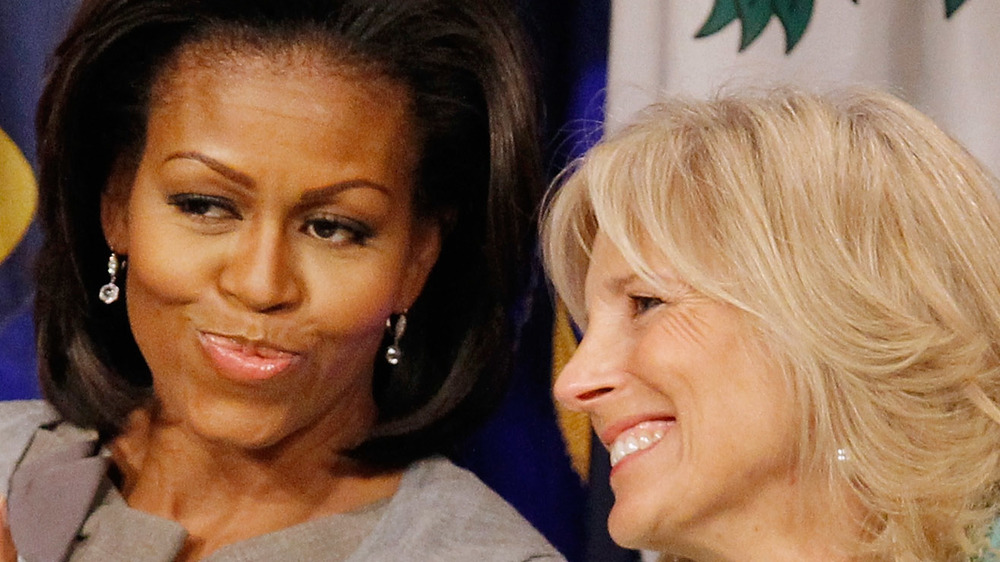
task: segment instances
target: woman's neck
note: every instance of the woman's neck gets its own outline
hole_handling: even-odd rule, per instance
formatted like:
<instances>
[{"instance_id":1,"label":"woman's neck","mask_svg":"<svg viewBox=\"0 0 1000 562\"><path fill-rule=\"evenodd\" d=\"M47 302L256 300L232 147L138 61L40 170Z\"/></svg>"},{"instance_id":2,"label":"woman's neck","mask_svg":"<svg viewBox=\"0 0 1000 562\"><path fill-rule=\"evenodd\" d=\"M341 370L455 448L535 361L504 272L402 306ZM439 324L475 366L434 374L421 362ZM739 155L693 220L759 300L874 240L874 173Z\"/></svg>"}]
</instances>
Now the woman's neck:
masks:
<instances>
[{"instance_id":1,"label":"woman's neck","mask_svg":"<svg viewBox=\"0 0 1000 562\"><path fill-rule=\"evenodd\" d=\"M741 562L745 561L788 562L798 561L847 562L857 559L848 552L860 535L861 507L835 500L825 480L818 477L809 486L793 479L784 485L751 491L745 504L676 532L669 544L650 545L658 550L680 554L676 556L663 555L660 562L688 561L699 562Z\"/></svg>"},{"instance_id":2,"label":"woman's neck","mask_svg":"<svg viewBox=\"0 0 1000 562\"><path fill-rule=\"evenodd\" d=\"M204 441L179 426L158 422L147 410L134 413L125 432L112 443L112 457L122 476L121 490L128 504L135 509L179 522L190 534L183 558L198 559L223 546L324 516L354 510L395 494L402 476L402 470L377 470L345 455L330 444L315 443L293 438L265 450L248 451Z\"/></svg>"}]
</instances>

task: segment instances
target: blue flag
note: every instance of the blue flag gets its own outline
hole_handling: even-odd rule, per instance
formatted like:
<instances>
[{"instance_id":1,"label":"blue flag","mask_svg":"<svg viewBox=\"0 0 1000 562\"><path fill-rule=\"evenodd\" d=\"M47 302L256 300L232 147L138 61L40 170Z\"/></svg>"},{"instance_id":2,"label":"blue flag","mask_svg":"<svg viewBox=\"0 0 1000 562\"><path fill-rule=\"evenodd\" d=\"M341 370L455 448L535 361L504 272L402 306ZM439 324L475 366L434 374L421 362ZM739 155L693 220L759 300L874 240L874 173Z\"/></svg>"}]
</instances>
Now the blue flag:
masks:
<instances>
[{"instance_id":1,"label":"blue flag","mask_svg":"<svg viewBox=\"0 0 1000 562\"><path fill-rule=\"evenodd\" d=\"M14 141L30 162L34 162L35 138L33 128L36 104L43 84L45 61L62 32L75 5L74 0L4 0L0 5L0 128ZM32 227L11 254L0 261L0 400L37 397L39 392L36 380L36 364L31 312L33 289L31 281L32 260L41 238L37 228Z\"/></svg>"}]
</instances>

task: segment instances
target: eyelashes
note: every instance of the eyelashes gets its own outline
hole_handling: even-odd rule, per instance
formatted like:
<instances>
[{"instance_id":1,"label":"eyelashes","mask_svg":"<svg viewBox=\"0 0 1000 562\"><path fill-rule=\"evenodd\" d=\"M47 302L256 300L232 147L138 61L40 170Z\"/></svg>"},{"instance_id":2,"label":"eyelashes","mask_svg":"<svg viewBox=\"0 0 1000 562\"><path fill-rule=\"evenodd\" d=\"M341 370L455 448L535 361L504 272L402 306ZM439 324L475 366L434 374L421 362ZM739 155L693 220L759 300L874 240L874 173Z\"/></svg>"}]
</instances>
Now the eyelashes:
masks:
<instances>
[{"instance_id":1,"label":"eyelashes","mask_svg":"<svg viewBox=\"0 0 1000 562\"><path fill-rule=\"evenodd\" d=\"M221 219L228 218L241 219L242 217L232 202L223 197L189 193L183 193L169 196L168 203L176 208L182 213L186 215L208 219Z\"/></svg>"},{"instance_id":2,"label":"eyelashes","mask_svg":"<svg viewBox=\"0 0 1000 562\"><path fill-rule=\"evenodd\" d=\"M318 240L337 246L350 245L363 246L375 236L375 230L363 221L342 216L322 213L304 219L298 231ZM167 202L181 213L206 226L221 227L232 221L238 221L244 218L237 205L231 200L225 197L194 193L182 193L168 196Z\"/></svg>"},{"instance_id":3,"label":"eyelashes","mask_svg":"<svg viewBox=\"0 0 1000 562\"><path fill-rule=\"evenodd\" d=\"M341 244L345 243L364 246L375 234L370 227L362 222L342 217L322 217L306 221L301 230L305 233L319 239L328 241L335 244Z\"/></svg>"},{"instance_id":4,"label":"eyelashes","mask_svg":"<svg viewBox=\"0 0 1000 562\"><path fill-rule=\"evenodd\" d=\"M648 295L634 294L628 296L633 316L639 316L661 305L665 304L664 300L658 297Z\"/></svg>"}]
</instances>

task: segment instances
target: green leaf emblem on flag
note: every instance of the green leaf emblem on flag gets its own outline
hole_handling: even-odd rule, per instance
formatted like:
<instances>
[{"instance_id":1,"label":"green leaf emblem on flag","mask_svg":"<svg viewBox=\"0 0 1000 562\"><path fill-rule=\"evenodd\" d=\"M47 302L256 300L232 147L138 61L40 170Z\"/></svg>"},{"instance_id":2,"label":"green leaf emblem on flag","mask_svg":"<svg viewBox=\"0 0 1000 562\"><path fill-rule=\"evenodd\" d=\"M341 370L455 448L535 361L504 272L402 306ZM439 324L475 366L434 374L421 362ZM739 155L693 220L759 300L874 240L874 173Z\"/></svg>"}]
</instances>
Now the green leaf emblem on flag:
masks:
<instances>
[{"instance_id":1,"label":"green leaf emblem on flag","mask_svg":"<svg viewBox=\"0 0 1000 562\"><path fill-rule=\"evenodd\" d=\"M738 18L741 26L741 36L739 50L743 51L759 37L773 16L777 17L785 32L785 52L789 54L802 38L812 16L815 0L716 0L708 17L694 37L700 38L715 34ZM949 18L964 4L965 0L944 0L946 18ZM859 0L852 0L857 4Z\"/></svg>"}]
</instances>

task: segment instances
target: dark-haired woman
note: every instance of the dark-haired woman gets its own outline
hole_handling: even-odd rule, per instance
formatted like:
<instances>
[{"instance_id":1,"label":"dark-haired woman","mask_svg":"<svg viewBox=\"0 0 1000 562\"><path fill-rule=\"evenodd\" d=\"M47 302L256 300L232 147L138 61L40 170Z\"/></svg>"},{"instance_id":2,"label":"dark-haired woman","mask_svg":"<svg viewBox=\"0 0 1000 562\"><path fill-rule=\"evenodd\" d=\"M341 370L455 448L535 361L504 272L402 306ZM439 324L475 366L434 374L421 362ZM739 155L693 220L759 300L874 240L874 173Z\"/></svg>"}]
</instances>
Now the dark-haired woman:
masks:
<instances>
[{"instance_id":1,"label":"dark-haired woman","mask_svg":"<svg viewBox=\"0 0 1000 562\"><path fill-rule=\"evenodd\" d=\"M25 560L558 560L559 554L510 507L470 475L439 457L493 398L506 365L507 314L538 191L535 109L522 42L509 7L494 1L86 0L61 47L41 103L39 120L41 220L47 236L40 254L37 317L42 383L48 402L5 404L0 410L0 495L6 495L12 543Z\"/></svg>"}]
</instances>

